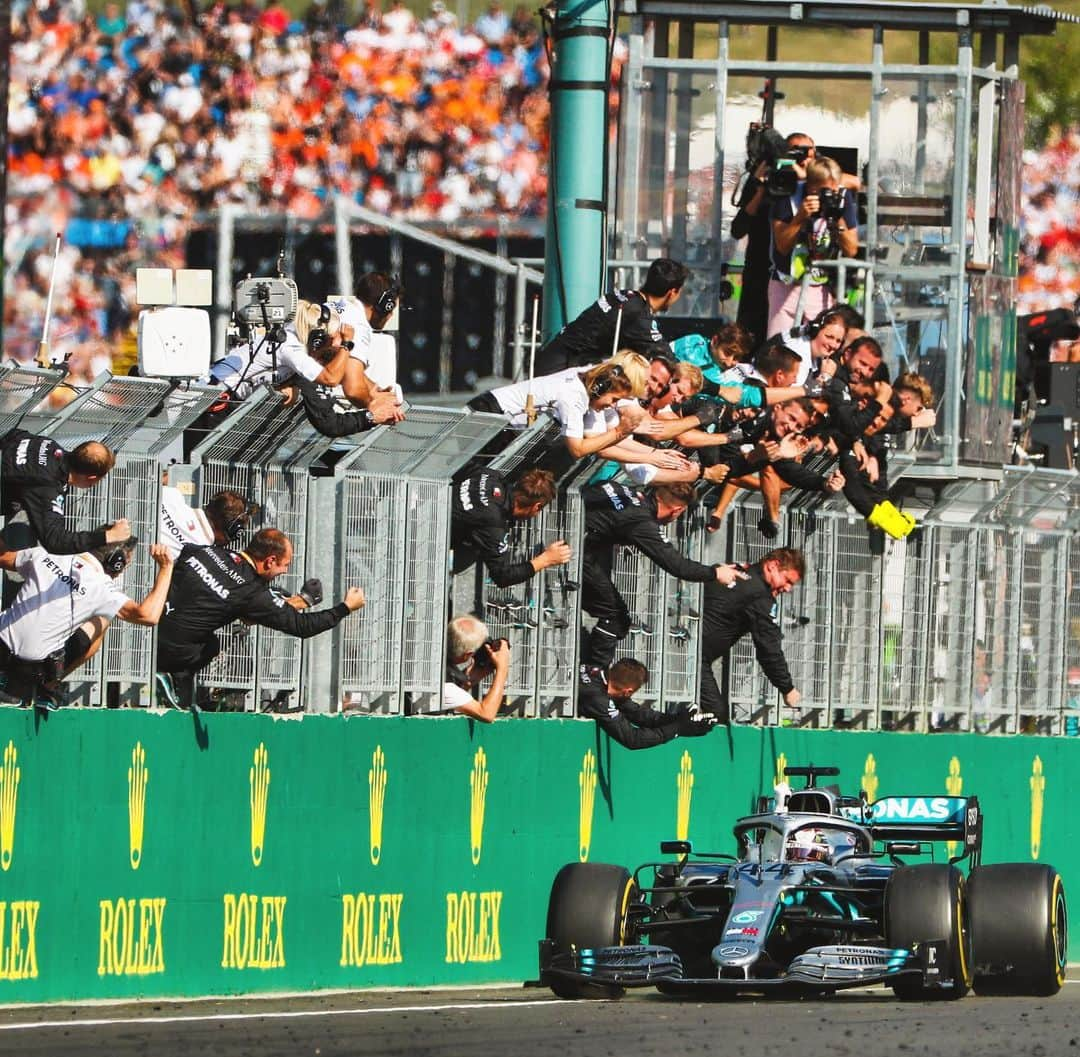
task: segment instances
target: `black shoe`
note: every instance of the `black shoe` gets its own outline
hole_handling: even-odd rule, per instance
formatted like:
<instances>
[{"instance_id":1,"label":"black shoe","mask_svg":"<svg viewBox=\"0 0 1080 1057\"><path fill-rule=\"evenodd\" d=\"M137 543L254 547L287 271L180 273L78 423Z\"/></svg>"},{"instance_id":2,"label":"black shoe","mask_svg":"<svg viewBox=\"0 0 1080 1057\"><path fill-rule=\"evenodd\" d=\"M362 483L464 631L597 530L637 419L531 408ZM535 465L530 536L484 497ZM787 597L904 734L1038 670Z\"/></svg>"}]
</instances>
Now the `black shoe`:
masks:
<instances>
[{"instance_id":1,"label":"black shoe","mask_svg":"<svg viewBox=\"0 0 1080 1057\"><path fill-rule=\"evenodd\" d=\"M34 709L45 711L54 711L66 704L66 695L58 688L48 688L42 687L37 690L33 702Z\"/></svg>"},{"instance_id":2,"label":"black shoe","mask_svg":"<svg viewBox=\"0 0 1080 1057\"><path fill-rule=\"evenodd\" d=\"M158 700L164 703L168 708L182 708L177 690L169 673L157 672L154 677L158 692Z\"/></svg>"},{"instance_id":3,"label":"black shoe","mask_svg":"<svg viewBox=\"0 0 1080 1057\"><path fill-rule=\"evenodd\" d=\"M762 517L759 521L757 525L759 531L766 539L773 540L778 538L780 530L779 524L766 517Z\"/></svg>"},{"instance_id":4,"label":"black shoe","mask_svg":"<svg viewBox=\"0 0 1080 1057\"><path fill-rule=\"evenodd\" d=\"M883 556L885 549L885 533L882 529L868 525L868 539L869 553L874 556Z\"/></svg>"}]
</instances>

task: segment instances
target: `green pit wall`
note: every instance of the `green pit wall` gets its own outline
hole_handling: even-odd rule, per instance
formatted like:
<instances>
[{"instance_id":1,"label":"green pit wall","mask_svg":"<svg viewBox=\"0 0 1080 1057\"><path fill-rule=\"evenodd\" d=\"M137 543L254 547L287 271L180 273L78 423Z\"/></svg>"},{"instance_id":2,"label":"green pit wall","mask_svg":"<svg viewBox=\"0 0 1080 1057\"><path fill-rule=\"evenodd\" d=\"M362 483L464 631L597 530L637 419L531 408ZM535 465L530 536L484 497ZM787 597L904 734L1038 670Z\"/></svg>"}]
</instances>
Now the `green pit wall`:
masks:
<instances>
[{"instance_id":1,"label":"green pit wall","mask_svg":"<svg viewBox=\"0 0 1080 1057\"><path fill-rule=\"evenodd\" d=\"M659 839L687 836L701 849L731 850L730 826L773 781L779 761L840 765L844 789L869 794L977 793L985 812L985 861L1046 861L1062 870L1067 890L1080 891L1080 842L1070 836L1080 739L818 732L741 728L634 753L613 745L589 721L503 720L487 728L460 718L271 717L68 710L45 715L6 709L0 723L0 1003L341 988L518 981L534 978L550 880L561 864L578 859L632 865L656 857Z\"/></svg>"}]
</instances>

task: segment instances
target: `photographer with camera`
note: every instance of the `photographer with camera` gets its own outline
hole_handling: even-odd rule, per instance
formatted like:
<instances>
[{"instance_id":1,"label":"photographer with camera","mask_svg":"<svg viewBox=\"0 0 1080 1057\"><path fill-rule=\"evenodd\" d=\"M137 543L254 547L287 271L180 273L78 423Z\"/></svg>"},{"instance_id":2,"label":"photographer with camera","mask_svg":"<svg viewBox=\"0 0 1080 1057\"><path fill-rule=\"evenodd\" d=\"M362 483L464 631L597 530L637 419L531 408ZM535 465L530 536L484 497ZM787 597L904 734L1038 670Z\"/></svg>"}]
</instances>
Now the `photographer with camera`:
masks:
<instances>
[{"instance_id":1,"label":"photographer with camera","mask_svg":"<svg viewBox=\"0 0 1080 1057\"><path fill-rule=\"evenodd\" d=\"M814 266L817 261L856 256L858 252L857 206L854 194L842 185L843 173L833 158L816 158L807 162L805 182L797 184L798 171L794 163L789 167L796 185L789 196L774 198L770 213L772 232L772 273L769 285L769 307L768 332L770 336L790 330L797 322L812 319L835 302L832 286L834 277L830 270ZM794 319L801 297L801 319Z\"/></svg>"},{"instance_id":2,"label":"photographer with camera","mask_svg":"<svg viewBox=\"0 0 1080 1057\"><path fill-rule=\"evenodd\" d=\"M485 723L493 722L501 706L509 671L510 649L506 639L491 640L486 624L474 616L467 614L452 619L447 626L447 656L446 679L443 690L443 708ZM492 676L491 684L481 700L477 701L472 692L481 681Z\"/></svg>"}]
</instances>

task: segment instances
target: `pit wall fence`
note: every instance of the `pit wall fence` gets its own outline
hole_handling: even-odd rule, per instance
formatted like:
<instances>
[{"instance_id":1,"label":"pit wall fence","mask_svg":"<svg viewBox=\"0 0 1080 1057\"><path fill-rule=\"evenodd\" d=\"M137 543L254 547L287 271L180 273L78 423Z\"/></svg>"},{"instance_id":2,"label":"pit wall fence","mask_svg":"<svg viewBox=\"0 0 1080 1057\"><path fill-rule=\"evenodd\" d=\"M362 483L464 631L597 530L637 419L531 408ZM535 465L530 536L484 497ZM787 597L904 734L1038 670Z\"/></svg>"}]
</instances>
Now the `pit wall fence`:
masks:
<instances>
[{"instance_id":1,"label":"pit wall fence","mask_svg":"<svg viewBox=\"0 0 1080 1057\"><path fill-rule=\"evenodd\" d=\"M731 826L786 765L838 764L843 790L869 794L978 795L985 813L984 861L1050 862L1062 871L1070 895L1080 890L1080 854L1070 824L1080 742L1074 739L822 731L740 726L633 754L611 743L591 721L508 718L486 727L458 718L307 715L303 718L79 709L47 714L7 709L0 716L0 1003L518 982L534 979L551 878L568 861L612 862L630 866L657 859L660 839L689 838L699 850L734 851Z\"/></svg>"}]
</instances>

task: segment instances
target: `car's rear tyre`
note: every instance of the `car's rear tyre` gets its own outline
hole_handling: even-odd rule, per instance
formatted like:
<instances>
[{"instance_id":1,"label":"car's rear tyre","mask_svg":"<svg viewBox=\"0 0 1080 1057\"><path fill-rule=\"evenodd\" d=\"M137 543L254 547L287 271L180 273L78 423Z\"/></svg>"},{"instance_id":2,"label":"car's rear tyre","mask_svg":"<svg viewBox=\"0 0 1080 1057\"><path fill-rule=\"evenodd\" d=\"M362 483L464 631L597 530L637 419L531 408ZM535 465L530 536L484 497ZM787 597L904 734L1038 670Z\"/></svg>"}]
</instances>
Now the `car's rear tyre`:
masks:
<instances>
[{"instance_id":1,"label":"car's rear tyre","mask_svg":"<svg viewBox=\"0 0 1080 1057\"><path fill-rule=\"evenodd\" d=\"M966 888L963 875L953 866L945 864L920 864L898 868L889 879L885 895L885 917L887 942L893 947L910 949L927 941L946 941L945 955L941 967L942 976L953 981L948 987L925 987L921 976L907 976L896 979L891 986L901 1000L958 999L970 989L972 981L971 933L969 926Z\"/></svg>"},{"instance_id":2,"label":"car's rear tyre","mask_svg":"<svg viewBox=\"0 0 1080 1057\"><path fill-rule=\"evenodd\" d=\"M558 952L567 952L572 948L580 949L625 945L627 910L636 897L637 887L629 872L622 866L595 863L572 863L563 867L555 877L549 901L546 937L554 941ZM619 986L565 980L551 980L550 985L553 992L561 998L619 998L626 992Z\"/></svg>"},{"instance_id":3,"label":"car's rear tyre","mask_svg":"<svg viewBox=\"0 0 1080 1057\"><path fill-rule=\"evenodd\" d=\"M1068 940L1066 901L1061 877L1052 866L1032 863L981 866L972 871L968 886L975 973L974 988L979 995L1024 995L1049 996L1057 993L1065 982Z\"/></svg>"}]
</instances>

